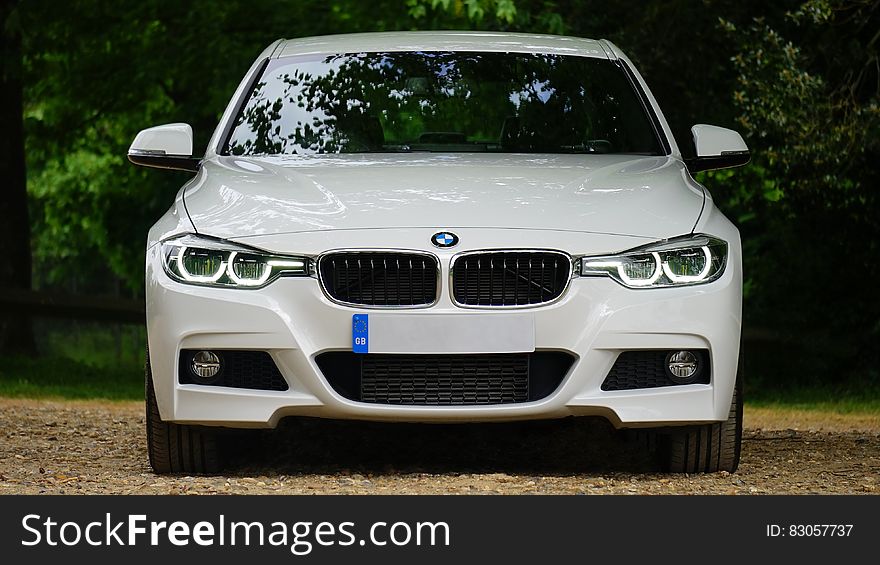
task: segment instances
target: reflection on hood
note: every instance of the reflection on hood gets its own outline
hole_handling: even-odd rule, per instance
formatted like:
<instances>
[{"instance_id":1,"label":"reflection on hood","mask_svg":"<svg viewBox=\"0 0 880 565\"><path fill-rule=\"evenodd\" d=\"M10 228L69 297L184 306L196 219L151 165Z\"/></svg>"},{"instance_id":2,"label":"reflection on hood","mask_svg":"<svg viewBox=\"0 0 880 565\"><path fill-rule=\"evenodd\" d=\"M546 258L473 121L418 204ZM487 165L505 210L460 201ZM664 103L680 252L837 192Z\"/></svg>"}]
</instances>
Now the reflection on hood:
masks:
<instances>
[{"instance_id":1,"label":"reflection on hood","mask_svg":"<svg viewBox=\"0 0 880 565\"><path fill-rule=\"evenodd\" d=\"M282 233L345 229L424 227L462 227L540 229L630 235L660 239L689 233L700 215L704 198L703 190L691 180L680 160L669 157L647 157L623 155L561 155L403 153L264 157L220 157L206 162L185 193L186 207L198 232L226 238Z\"/></svg>"}]
</instances>

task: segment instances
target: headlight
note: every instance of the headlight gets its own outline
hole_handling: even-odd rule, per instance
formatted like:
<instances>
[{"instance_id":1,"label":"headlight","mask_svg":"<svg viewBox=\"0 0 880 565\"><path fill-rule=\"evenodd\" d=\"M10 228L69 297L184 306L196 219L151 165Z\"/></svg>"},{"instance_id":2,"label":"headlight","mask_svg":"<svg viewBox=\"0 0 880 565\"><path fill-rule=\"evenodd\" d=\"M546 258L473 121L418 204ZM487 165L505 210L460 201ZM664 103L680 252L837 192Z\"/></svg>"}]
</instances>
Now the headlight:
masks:
<instances>
[{"instance_id":1,"label":"headlight","mask_svg":"<svg viewBox=\"0 0 880 565\"><path fill-rule=\"evenodd\" d=\"M669 240L649 245L611 256L589 257L581 257L580 272L581 276L610 276L625 286L632 288L648 288L671 287L706 283L717 279L723 274L726 264L728 246L726 242L708 235L698 234Z\"/></svg>"},{"instance_id":2,"label":"headlight","mask_svg":"<svg viewBox=\"0 0 880 565\"><path fill-rule=\"evenodd\" d=\"M163 266L170 277L180 282L191 284L224 287L253 288L264 286L279 276L309 276L309 259L305 257L275 255L229 242L188 234L162 243Z\"/></svg>"}]
</instances>

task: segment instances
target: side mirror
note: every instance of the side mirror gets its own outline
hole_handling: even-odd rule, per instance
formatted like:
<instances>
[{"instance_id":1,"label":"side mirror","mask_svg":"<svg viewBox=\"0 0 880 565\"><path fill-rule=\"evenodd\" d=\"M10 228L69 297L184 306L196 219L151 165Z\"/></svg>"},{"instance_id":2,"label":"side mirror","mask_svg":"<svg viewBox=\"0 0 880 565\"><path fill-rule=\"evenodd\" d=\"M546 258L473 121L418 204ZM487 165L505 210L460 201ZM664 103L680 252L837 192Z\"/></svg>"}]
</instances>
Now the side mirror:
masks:
<instances>
[{"instance_id":1,"label":"side mirror","mask_svg":"<svg viewBox=\"0 0 880 565\"><path fill-rule=\"evenodd\" d=\"M710 125L698 124L691 128L696 153L696 157L685 161L691 174L702 171L735 167L747 164L750 160L750 153L746 144L738 132L728 129Z\"/></svg>"},{"instance_id":2,"label":"side mirror","mask_svg":"<svg viewBox=\"0 0 880 565\"><path fill-rule=\"evenodd\" d=\"M194 172L199 170L200 159L192 157L193 141L193 135L191 126L184 123L175 123L148 128L139 132L132 143L127 154L129 161L137 165L148 167L181 170Z\"/></svg>"}]
</instances>

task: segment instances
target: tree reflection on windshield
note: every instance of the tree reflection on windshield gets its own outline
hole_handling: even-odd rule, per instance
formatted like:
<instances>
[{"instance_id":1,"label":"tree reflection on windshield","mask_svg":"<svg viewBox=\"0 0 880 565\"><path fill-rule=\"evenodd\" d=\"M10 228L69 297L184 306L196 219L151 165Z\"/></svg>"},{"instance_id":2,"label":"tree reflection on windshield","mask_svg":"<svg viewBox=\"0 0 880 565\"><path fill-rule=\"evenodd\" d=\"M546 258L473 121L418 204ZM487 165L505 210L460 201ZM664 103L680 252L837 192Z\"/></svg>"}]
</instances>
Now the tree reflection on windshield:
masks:
<instances>
[{"instance_id":1,"label":"tree reflection on windshield","mask_svg":"<svg viewBox=\"0 0 880 565\"><path fill-rule=\"evenodd\" d=\"M451 52L395 52L334 55L308 58L288 58L272 60L253 89L230 134L226 153L237 155L436 151L556 153L659 153L656 136L635 91L620 68L604 59L540 54Z\"/></svg>"}]
</instances>

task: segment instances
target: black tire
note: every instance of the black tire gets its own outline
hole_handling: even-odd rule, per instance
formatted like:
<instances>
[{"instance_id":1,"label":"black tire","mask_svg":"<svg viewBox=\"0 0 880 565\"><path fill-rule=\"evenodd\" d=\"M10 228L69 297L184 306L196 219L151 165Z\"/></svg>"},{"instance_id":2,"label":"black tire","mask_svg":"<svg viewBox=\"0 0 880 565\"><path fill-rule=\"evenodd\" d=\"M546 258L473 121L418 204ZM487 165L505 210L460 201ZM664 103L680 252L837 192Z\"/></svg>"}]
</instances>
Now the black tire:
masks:
<instances>
[{"instance_id":1,"label":"black tire","mask_svg":"<svg viewBox=\"0 0 880 565\"><path fill-rule=\"evenodd\" d=\"M675 473L707 473L723 471L731 473L735 472L740 460L742 436L743 407L742 381L739 369L727 420L723 422L709 424L662 433L658 439L659 454L661 458L661 463L667 471Z\"/></svg>"},{"instance_id":2,"label":"black tire","mask_svg":"<svg viewBox=\"0 0 880 565\"><path fill-rule=\"evenodd\" d=\"M158 474L172 473L209 474L218 472L222 468L217 433L209 428L165 422L161 420L154 391L148 350L145 367L146 431L149 460L153 471Z\"/></svg>"}]
</instances>

